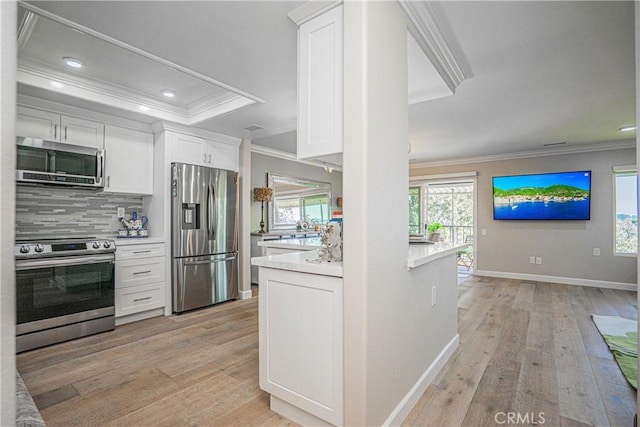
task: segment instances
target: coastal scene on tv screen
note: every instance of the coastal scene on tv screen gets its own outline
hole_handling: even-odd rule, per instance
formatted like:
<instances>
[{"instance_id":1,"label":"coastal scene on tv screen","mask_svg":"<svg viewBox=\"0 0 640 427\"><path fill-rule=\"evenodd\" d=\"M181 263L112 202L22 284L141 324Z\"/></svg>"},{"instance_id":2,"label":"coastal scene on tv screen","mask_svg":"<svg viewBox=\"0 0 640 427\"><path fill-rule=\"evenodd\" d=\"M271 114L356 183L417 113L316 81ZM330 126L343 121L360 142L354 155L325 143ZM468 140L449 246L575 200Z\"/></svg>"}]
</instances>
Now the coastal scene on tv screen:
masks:
<instances>
[{"instance_id":1,"label":"coastal scene on tv screen","mask_svg":"<svg viewBox=\"0 0 640 427\"><path fill-rule=\"evenodd\" d=\"M494 219L500 220L590 220L591 171L586 171L493 177Z\"/></svg>"}]
</instances>

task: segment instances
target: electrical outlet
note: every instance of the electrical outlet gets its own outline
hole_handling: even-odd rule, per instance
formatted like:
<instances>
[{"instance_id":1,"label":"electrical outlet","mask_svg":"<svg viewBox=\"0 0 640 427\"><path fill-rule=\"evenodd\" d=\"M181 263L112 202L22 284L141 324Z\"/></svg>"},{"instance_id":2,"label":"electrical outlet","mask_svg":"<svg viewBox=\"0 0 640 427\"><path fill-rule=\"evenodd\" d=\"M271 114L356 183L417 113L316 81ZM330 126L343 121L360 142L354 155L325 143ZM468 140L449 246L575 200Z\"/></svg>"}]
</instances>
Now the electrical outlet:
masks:
<instances>
[{"instance_id":1,"label":"electrical outlet","mask_svg":"<svg viewBox=\"0 0 640 427\"><path fill-rule=\"evenodd\" d=\"M436 302L436 286L433 286L432 289L432 298L431 305L434 306L435 306Z\"/></svg>"},{"instance_id":2,"label":"electrical outlet","mask_svg":"<svg viewBox=\"0 0 640 427\"><path fill-rule=\"evenodd\" d=\"M600 256L600 248L593 248L593 256Z\"/></svg>"},{"instance_id":3,"label":"electrical outlet","mask_svg":"<svg viewBox=\"0 0 640 427\"><path fill-rule=\"evenodd\" d=\"M119 218L123 218L125 215L125 208L123 207L117 207L117 217Z\"/></svg>"},{"instance_id":4,"label":"electrical outlet","mask_svg":"<svg viewBox=\"0 0 640 427\"><path fill-rule=\"evenodd\" d=\"M542 263L542 257L536 257L535 262L537 265L541 265Z\"/></svg>"},{"instance_id":5,"label":"electrical outlet","mask_svg":"<svg viewBox=\"0 0 640 427\"><path fill-rule=\"evenodd\" d=\"M535 264L536 260L534 256L530 256L529 259L529 263L531 264Z\"/></svg>"},{"instance_id":6,"label":"electrical outlet","mask_svg":"<svg viewBox=\"0 0 640 427\"><path fill-rule=\"evenodd\" d=\"M486 236L487 234L487 230L486 228L482 228L481 230L481 234L482 236Z\"/></svg>"}]
</instances>

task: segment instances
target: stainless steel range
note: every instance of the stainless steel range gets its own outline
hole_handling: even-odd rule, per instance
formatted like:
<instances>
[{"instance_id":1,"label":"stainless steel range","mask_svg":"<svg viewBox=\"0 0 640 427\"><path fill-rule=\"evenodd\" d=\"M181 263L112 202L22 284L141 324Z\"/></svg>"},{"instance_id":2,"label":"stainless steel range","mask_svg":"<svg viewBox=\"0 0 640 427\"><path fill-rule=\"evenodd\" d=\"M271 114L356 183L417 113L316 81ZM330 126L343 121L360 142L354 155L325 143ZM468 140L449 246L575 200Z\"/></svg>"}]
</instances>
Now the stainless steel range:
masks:
<instances>
[{"instance_id":1,"label":"stainless steel range","mask_svg":"<svg viewBox=\"0 0 640 427\"><path fill-rule=\"evenodd\" d=\"M17 303L16 350L20 352L80 337L115 329L114 290L115 241L106 239L84 238L42 239L16 242L14 251L16 262L16 289Z\"/></svg>"}]
</instances>

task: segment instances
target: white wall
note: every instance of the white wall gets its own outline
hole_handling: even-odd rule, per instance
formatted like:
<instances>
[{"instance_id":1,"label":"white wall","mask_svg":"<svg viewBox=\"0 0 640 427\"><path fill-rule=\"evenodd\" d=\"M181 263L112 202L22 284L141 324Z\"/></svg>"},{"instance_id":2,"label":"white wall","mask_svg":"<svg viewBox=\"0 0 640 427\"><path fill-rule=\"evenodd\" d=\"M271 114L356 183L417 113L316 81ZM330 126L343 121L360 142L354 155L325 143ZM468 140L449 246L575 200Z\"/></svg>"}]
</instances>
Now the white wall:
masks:
<instances>
[{"instance_id":1,"label":"white wall","mask_svg":"<svg viewBox=\"0 0 640 427\"><path fill-rule=\"evenodd\" d=\"M329 173L322 168L302 163L256 153L251 153L251 193L255 187L264 187L268 185L267 173L272 173L297 178L307 179L331 183L333 212L341 209L336 206L336 198L342 195L342 174L339 170ZM256 202L251 202L251 232L259 230L261 211L260 203ZM265 203L264 212L265 229L269 230L269 203Z\"/></svg>"},{"instance_id":2,"label":"white wall","mask_svg":"<svg viewBox=\"0 0 640 427\"><path fill-rule=\"evenodd\" d=\"M410 169L411 176L472 171L477 171L477 230L486 229L486 237L480 234L476 237L477 251L475 267L478 271L517 273L586 280L606 284L626 283L634 285L637 281L636 257L614 256L614 200L612 166L633 164L636 154L634 149L618 150L580 153L450 166ZM492 200L492 176L566 171L592 170L591 221L493 221ZM529 256L543 257L543 265L529 264ZM597 247L601 249L601 256L594 258L592 250Z\"/></svg>"},{"instance_id":3,"label":"white wall","mask_svg":"<svg viewBox=\"0 0 640 427\"><path fill-rule=\"evenodd\" d=\"M456 329L455 286L443 290L443 300L432 308L428 302L431 288L428 269L407 270L408 238L408 106L406 40L408 19L398 2L344 2L345 59L344 132L344 271L345 425L378 425L402 419L400 407L445 345L455 339ZM454 259L447 266L451 269L449 279L453 279L455 272ZM450 305L449 315L437 311L446 304Z\"/></svg>"},{"instance_id":4,"label":"white wall","mask_svg":"<svg viewBox=\"0 0 640 427\"><path fill-rule=\"evenodd\" d=\"M0 4L0 49L2 53L0 60L0 210L0 276L0 426L15 426L15 281L13 247L14 243L15 195L15 143L16 63L16 24L17 18L16 2L3 0Z\"/></svg>"}]
</instances>

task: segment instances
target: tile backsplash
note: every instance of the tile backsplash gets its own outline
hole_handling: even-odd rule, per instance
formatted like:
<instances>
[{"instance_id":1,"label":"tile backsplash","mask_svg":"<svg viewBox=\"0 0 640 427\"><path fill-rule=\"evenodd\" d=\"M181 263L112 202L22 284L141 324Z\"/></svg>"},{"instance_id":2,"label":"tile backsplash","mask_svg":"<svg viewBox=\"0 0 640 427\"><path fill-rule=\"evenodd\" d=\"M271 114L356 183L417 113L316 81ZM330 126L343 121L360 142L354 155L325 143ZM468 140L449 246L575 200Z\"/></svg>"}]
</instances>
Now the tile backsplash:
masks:
<instances>
[{"instance_id":1,"label":"tile backsplash","mask_svg":"<svg viewBox=\"0 0 640 427\"><path fill-rule=\"evenodd\" d=\"M142 196L104 193L92 190L87 190L64 187L44 187L17 185L16 190L16 239L27 239L33 237L60 237L115 236L121 225L117 218L117 207L124 207L127 217L134 211L141 213L142 209Z\"/></svg>"}]
</instances>

